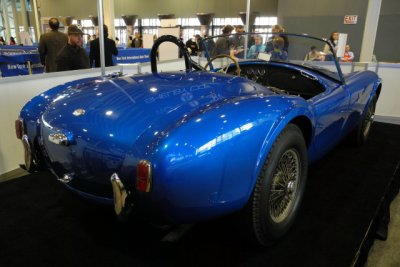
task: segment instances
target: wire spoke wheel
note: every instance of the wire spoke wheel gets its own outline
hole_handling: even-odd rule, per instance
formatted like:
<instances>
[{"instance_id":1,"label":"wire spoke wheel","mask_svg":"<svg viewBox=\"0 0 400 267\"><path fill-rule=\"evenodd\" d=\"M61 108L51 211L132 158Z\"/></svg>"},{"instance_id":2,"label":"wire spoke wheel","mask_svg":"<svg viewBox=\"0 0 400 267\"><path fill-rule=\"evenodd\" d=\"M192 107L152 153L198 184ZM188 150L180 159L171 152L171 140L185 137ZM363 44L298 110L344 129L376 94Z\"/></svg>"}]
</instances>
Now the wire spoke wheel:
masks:
<instances>
[{"instance_id":1,"label":"wire spoke wheel","mask_svg":"<svg viewBox=\"0 0 400 267\"><path fill-rule=\"evenodd\" d=\"M251 198L241 214L241 230L247 233L246 238L251 242L266 246L272 244L285 235L293 224L298 213L302 198L304 194L308 168L307 148L302 131L297 125L292 124L288 124L281 132L275 141L265 160L264 164L260 172Z\"/></svg>"},{"instance_id":2,"label":"wire spoke wheel","mask_svg":"<svg viewBox=\"0 0 400 267\"><path fill-rule=\"evenodd\" d=\"M364 119L364 126L365 124L363 131L363 136L367 137L369 134L372 124L374 120L375 112L375 105L374 100L372 100L373 102L369 105L367 113Z\"/></svg>"},{"instance_id":3,"label":"wire spoke wheel","mask_svg":"<svg viewBox=\"0 0 400 267\"><path fill-rule=\"evenodd\" d=\"M272 179L272 183L270 191L269 204L269 211L271 218L274 222L279 223L285 220L290 213L297 195L298 187L298 182L300 175L300 160L298 154L294 149L290 149L283 154L280 159Z\"/></svg>"}]
</instances>

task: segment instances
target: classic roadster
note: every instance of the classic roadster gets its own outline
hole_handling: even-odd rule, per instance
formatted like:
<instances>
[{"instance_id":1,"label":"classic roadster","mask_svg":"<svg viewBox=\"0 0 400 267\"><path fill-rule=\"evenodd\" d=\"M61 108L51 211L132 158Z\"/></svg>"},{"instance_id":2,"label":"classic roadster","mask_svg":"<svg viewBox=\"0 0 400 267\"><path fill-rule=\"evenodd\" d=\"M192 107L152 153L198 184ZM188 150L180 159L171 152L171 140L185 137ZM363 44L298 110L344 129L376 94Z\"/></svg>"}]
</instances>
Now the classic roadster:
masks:
<instances>
[{"instance_id":1,"label":"classic roadster","mask_svg":"<svg viewBox=\"0 0 400 267\"><path fill-rule=\"evenodd\" d=\"M24 106L15 125L17 137L22 140L25 153L25 166L29 172L48 167L66 187L86 198L113 204L118 217L143 216L157 222L173 224L193 223L234 213L238 214L240 229L248 238L262 245L270 244L283 236L293 223L298 212L305 188L308 165L321 157L348 135L357 145L365 142L370 131L376 103L381 90L381 80L374 72L364 71L343 75L333 48L324 40L306 35L286 34L238 34L233 36L216 36L202 40L207 65L203 66L201 56L196 62L189 55L183 43L173 36L162 36L155 43L151 51L151 73L128 76L119 75L83 79L55 87L34 98ZM157 50L164 41L176 44L182 53L185 70L170 72L158 72ZM312 59L305 57L311 48L321 50L326 46L330 49L330 54L322 53Z\"/></svg>"}]
</instances>

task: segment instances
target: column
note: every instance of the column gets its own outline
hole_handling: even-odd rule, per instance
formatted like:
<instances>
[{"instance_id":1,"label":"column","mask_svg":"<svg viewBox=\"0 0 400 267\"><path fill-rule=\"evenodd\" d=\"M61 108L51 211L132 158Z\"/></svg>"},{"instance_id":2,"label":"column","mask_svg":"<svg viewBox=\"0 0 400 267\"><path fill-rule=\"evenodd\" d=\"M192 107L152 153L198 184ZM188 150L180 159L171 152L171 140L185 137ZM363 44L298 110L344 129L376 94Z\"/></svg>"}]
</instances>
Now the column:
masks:
<instances>
[{"instance_id":1,"label":"column","mask_svg":"<svg viewBox=\"0 0 400 267\"><path fill-rule=\"evenodd\" d=\"M19 28L19 24L18 15L16 7L16 0L11 0L11 4L13 15L14 21L14 25L17 43L18 44L22 43L20 37L19 32L20 32Z\"/></svg>"},{"instance_id":2,"label":"column","mask_svg":"<svg viewBox=\"0 0 400 267\"><path fill-rule=\"evenodd\" d=\"M5 35L6 40L5 40L7 44L9 44L11 35L9 20L8 11L7 0L1 0L3 15L4 20L6 29L6 37Z\"/></svg>"},{"instance_id":3,"label":"column","mask_svg":"<svg viewBox=\"0 0 400 267\"><path fill-rule=\"evenodd\" d=\"M365 24L362 42L360 57L360 62L371 62L374 49L375 42L378 25L380 11L381 5L382 0L369 0L368 5Z\"/></svg>"},{"instance_id":4,"label":"column","mask_svg":"<svg viewBox=\"0 0 400 267\"><path fill-rule=\"evenodd\" d=\"M37 0L32 0L32 5L33 3L32 10L34 14L35 24L35 41L38 42L41 34L41 27L39 15L38 10Z\"/></svg>"},{"instance_id":5,"label":"column","mask_svg":"<svg viewBox=\"0 0 400 267\"><path fill-rule=\"evenodd\" d=\"M105 23L108 27L108 29L109 37L115 39L115 30L114 21L115 17L114 10L114 0L103 0L104 18L104 25Z\"/></svg>"},{"instance_id":6,"label":"column","mask_svg":"<svg viewBox=\"0 0 400 267\"><path fill-rule=\"evenodd\" d=\"M26 3L25 1L27 0L21 0L20 2L21 8L21 12L22 22L24 29L25 32L29 32L29 28L28 23L26 7Z\"/></svg>"}]
</instances>

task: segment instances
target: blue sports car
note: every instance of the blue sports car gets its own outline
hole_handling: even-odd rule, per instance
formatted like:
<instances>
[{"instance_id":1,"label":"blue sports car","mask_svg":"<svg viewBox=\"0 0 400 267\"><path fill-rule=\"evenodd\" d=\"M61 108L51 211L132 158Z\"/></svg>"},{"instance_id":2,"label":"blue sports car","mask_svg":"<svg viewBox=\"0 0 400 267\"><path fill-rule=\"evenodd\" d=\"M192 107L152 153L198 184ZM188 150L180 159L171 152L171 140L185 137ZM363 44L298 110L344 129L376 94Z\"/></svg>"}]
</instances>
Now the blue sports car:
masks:
<instances>
[{"instance_id":1,"label":"blue sports car","mask_svg":"<svg viewBox=\"0 0 400 267\"><path fill-rule=\"evenodd\" d=\"M191 58L185 45L174 36L163 36L157 39L151 51L151 73L130 76L118 75L83 79L55 87L34 98L23 107L15 124L17 137L22 140L25 152L25 167L30 172L48 167L67 188L84 197L101 202L113 204L118 217L139 216L158 222L173 224L194 223L237 212L240 229L249 239L262 245L270 244L283 236L293 223L298 212L305 188L308 165L320 158L348 135L357 145L366 142L373 121L375 106L381 90L381 79L374 72L364 71L343 75L336 52L326 40L305 35L281 34L242 34L217 36L203 39L201 50L205 57ZM185 70L170 72L159 72L158 56L162 56L160 46L165 42L175 43L183 56Z\"/></svg>"}]
</instances>

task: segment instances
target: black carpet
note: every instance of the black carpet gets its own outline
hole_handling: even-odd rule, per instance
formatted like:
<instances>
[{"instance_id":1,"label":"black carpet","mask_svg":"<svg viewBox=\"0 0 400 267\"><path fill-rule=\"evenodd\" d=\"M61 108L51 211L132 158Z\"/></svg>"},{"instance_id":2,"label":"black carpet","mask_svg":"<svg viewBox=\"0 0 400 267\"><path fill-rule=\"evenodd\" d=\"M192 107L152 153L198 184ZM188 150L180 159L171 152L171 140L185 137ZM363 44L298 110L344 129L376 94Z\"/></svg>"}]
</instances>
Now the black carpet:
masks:
<instances>
[{"instance_id":1,"label":"black carpet","mask_svg":"<svg viewBox=\"0 0 400 267\"><path fill-rule=\"evenodd\" d=\"M247 246L239 236L230 216L218 220L196 225L176 243L159 242L167 232L140 221L121 224L115 220L112 208L100 206L84 200L69 192L47 172L37 173L0 184L0 267L15 266L336 266L362 266L377 230L384 230L385 222L389 203L398 191L400 176L398 165L400 158L400 125L375 123L369 141L362 147L353 147L343 143L323 159L310 168L305 197L299 217L289 234L280 242L269 248L256 248Z\"/></svg>"}]
</instances>

